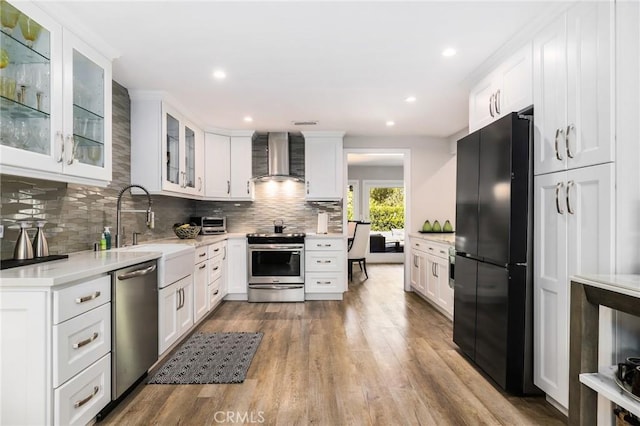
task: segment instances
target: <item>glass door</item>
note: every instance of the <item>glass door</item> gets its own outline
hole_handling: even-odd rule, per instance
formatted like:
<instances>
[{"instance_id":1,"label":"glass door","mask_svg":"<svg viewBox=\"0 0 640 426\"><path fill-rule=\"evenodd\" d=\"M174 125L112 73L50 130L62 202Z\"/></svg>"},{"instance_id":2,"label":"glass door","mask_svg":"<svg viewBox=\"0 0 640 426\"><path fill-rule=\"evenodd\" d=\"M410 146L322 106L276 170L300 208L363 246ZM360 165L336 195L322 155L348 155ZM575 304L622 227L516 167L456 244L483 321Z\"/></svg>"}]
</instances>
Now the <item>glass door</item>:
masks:
<instances>
[{"instance_id":1,"label":"glass door","mask_svg":"<svg viewBox=\"0 0 640 426\"><path fill-rule=\"evenodd\" d=\"M0 18L2 26L0 33L0 116L0 144L3 149L3 164L12 163L15 157L19 166L44 168L58 167L51 160L53 148L51 141L52 128L51 117L52 107L51 103L53 86L51 78L52 72L51 54L52 48L51 33L46 26L50 25L45 17L38 16L36 19L6 1L0 0ZM24 151L42 155L33 162L29 161L25 162Z\"/></svg>"},{"instance_id":2,"label":"glass door","mask_svg":"<svg viewBox=\"0 0 640 426\"><path fill-rule=\"evenodd\" d=\"M104 69L79 52L73 49L73 158L81 163L100 167L104 166L105 151L104 146L105 141L104 137L105 115L104 107L105 103L104 82Z\"/></svg>"},{"instance_id":3,"label":"glass door","mask_svg":"<svg viewBox=\"0 0 640 426\"><path fill-rule=\"evenodd\" d=\"M195 131L185 125L185 147L186 161L185 178L184 187L190 190L195 190L196 172L196 140Z\"/></svg>"},{"instance_id":4,"label":"glass door","mask_svg":"<svg viewBox=\"0 0 640 426\"><path fill-rule=\"evenodd\" d=\"M166 171L165 182L180 186L180 165L182 157L180 142L180 124L178 120L169 113L166 113Z\"/></svg>"}]
</instances>

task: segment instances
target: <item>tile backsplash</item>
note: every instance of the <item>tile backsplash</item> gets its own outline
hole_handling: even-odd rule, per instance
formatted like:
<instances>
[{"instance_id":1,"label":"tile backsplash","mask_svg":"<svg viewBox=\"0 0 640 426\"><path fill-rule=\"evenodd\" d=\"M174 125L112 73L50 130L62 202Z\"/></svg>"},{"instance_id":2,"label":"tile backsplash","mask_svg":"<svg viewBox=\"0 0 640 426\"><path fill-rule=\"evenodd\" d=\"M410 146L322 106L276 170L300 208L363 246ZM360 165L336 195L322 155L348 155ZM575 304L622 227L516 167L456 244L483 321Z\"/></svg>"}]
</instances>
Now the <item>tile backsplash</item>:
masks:
<instances>
[{"instance_id":1,"label":"tile backsplash","mask_svg":"<svg viewBox=\"0 0 640 426\"><path fill-rule=\"evenodd\" d=\"M0 222L5 228L4 237L0 241L0 259L12 258L19 227L17 222L26 220L33 222L34 229L30 231L31 238L35 233L35 221L42 220L47 222L44 228L51 254L60 254L92 249L104 226L111 226L115 236L117 194L122 188L130 183L130 99L126 88L113 82L113 155L112 182L105 188L12 176L0 174ZM146 229L144 214L123 213L122 220L126 242L131 242L131 232L142 232L139 241L173 237L172 224L187 220L190 215L205 215L222 214L227 216L229 232L273 231L273 220L282 219L290 232L315 232L318 212L329 212L329 232L341 232L342 220L342 202L305 202L304 197L304 185L299 182L256 182L256 200L252 202L226 202L197 201L174 197L153 195L152 209L155 213L155 230ZM123 209L146 209L147 199L143 196L124 194Z\"/></svg>"}]
</instances>

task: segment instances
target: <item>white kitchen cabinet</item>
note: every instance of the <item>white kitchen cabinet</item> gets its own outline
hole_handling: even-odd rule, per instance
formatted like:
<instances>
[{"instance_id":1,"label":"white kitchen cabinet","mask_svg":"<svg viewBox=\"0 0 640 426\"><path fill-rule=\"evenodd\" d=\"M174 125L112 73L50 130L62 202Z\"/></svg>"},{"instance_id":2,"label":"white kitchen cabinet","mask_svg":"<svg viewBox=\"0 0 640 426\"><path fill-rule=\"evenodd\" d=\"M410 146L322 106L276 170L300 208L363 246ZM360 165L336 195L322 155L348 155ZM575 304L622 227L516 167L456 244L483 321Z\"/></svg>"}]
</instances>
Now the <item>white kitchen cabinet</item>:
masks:
<instances>
[{"instance_id":1,"label":"white kitchen cabinet","mask_svg":"<svg viewBox=\"0 0 640 426\"><path fill-rule=\"evenodd\" d=\"M227 274L226 270L227 266L227 241L222 241L217 243L213 244L208 247L209 268L208 287L208 294L209 294L207 311L209 311L215 308L222 300L226 294L226 278Z\"/></svg>"},{"instance_id":2,"label":"white kitchen cabinet","mask_svg":"<svg viewBox=\"0 0 640 426\"><path fill-rule=\"evenodd\" d=\"M208 257L208 246L196 247L195 254L195 261L193 277L193 282L194 306L193 310L194 314L194 323L197 323L208 311L208 297L209 275L210 263Z\"/></svg>"},{"instance_id":3,"label":"white kitchen cabinet","mask_svg":"<svg viewBox=\"0 0 640 426\"><path fill-rule=\"evenodd\" d=\"M534 126L534 171L535 175L614 161L613 76L614 40L612 2L584 2L574 6L543 30L534 40L534 67L533 78L535 115Z\"/></svg>"},{"instance_id":4,"label":"white kitchen cabinet","mask_svg":"<svg viewBox=\"0 0 640 426\"><path fill-rule=\"evenodd\" d=\"M61 285L57 288L3 288L0 297L0 378L0 424L87 424L111 401L111 314L110 291L110 276L103 274L73 285Z\"/></svg>"},{"instance_id":5,"label":"white kitchen cabinet","mask_svg":"<svg viewBox=\"0 0 640 426\"><path fill-rule=\"evenodd\" d=\"M204 133L196 126L177 108L173 106L167 95L161 92L154 92L131 90L131 181L144 186L150 193L177 196L197 199L205 196L204 164Z\"/></svg>"},{"instance_id":6,"label":"white kitchen cabinet","mask_svg":"<svg viewBox=\"0 0 640 426\"><path fill-rule=\"evenodd\" d=\"M471 89L469 100L469 131L472 132L479 129L511 112L523 109L533 103L532 86L532 47L530 42L524 46L499 66L488 76Z\"/></svg>"},{"instance_id":7,"label":"white kitchen cabinet","mask_svg":"<svg viewBox=\"0 0 640 426\"><path fill-rule=\"evenodd\" d=\"M302 132L305 139L305 200L342 200L343 192L343 132Z\"/></svg>"},{"instance_id":8,"label":"white kitchen cabinet","mask_svg":"<svg viewBox=\"0 0 640 426\"><path fill-rule=\"evenodd\" d=\"M248 298L248 267L247 262L248 258L247 247L247 241L246 237L229 237L227 241L227 253L226 282L228 291L225 300L242 300L246 301Z\"/></svg>"},{"instance_id":9,"label":"white kitchen cabinet","mask_svg":"<svg viewBox=\"0 0 640 426\"><path fill-rule=\"evenodd\" d=\"M613 224L614 198L612 187L614 172L613 163L542 175L534 178L534 278L534 383L552 398L564 407L568 407L569 327L569 277L578 274L604 274L614 272L614 228Z\"/></svg>"},{"instance_id":10,"label":"white kitchen cabinet","mask_svg":"<svg viewBox=\"0 0 640 426\"><path fill-rule=\"evenodd\" d=\"M41 33L30 48L17 27L11 34L0 32L0 42L9 55L11 61L7 69L16 79L16 91L0 99L3 115L3 122L0 131L0 162L2 173L75 183L106 186L111 179L111 132L112 84L110 60L58 23L40 8L30 2L16 2L15 6L25 15L42 26Z\"/></svg>"},{"instance_id":11,"label":"white kitchen cabinet","mask_svg":"<svg viewBox=\"0 0 640 426\"><path fill-rule=\"evenodd\" d=\"M205 134L205 152L207 166L205 195L207 199L245 201L254 201L254 183L252 179L252 139L253 131L244 132L237 131L228 136L210 133Z\"/></svg>"},{"instance_id":12,"label":"white kitchen cabinet","mask_svg":"<svg viewBox=\"0 0 640 426\"><path fill-rule=\"evenodd\" d=\"M172 284L159 290L159 336L158 340L159 344L158 352L160 356L175 343L193 324L193 278L191 274Z\"/></svg>"},{"instance_id":13,"label":"white kitchen cabinet","mask_svg":"<svg viewBox=\"0 0 640 426\"><path fill-rule=\"evenodd\" d=\"M451 319L453 316L453 290L449 285L448 245L443 244L421 238L411 237L411 256L410 279L411 286L422 296L430 302L438 309Z\"/></svg>"},{"instance_id":14,"label":"white kitchen cabinet","mask_svg":"<svg viewBox=\"0 0 640 426\"><path fill-rule=\"evenodd\" d=\"M415 247L415 244L412 240L411 251L411 258L410 281L411 287L420 294L426 295L426 272L427 268L426 253L419 246Z\"/></svg>"},{"instance_id":15,"label":"white kitchen cabinet","mask_svg":"<svg viewBox=\"0 0 640 426\"><path fill-rule=\"evenodd\" d=\"M305 242L305 300L342 300L344 291L346 291L346 272L345 267L347 255L345 240L343 236L335 237L316 237L312 235L307 235Z\"/></svg>"}]
</instances>

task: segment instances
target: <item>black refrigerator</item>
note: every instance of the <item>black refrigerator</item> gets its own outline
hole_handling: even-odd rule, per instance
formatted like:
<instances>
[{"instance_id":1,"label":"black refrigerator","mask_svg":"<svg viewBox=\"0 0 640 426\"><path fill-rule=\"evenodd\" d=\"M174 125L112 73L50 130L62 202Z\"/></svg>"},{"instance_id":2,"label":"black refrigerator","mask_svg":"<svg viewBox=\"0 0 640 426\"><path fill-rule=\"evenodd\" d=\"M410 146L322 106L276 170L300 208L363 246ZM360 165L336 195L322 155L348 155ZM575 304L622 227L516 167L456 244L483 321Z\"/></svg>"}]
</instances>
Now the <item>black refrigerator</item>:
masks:
<instances>
[{"instance_id":1,"label":"black refrigerator","mask_svg":"<svg viewBox=\"0 0 640 426\"><path fill-rule=\"evenodd\" d=\"M530 126L532 122L532 109L523 114L512 113L457 141L456 244L453 339L464 354L506 391L515 395L536 394L541 392L533 385L532 371L533 311L532 288L532 179Z\"/></svg>"}]
</instances>

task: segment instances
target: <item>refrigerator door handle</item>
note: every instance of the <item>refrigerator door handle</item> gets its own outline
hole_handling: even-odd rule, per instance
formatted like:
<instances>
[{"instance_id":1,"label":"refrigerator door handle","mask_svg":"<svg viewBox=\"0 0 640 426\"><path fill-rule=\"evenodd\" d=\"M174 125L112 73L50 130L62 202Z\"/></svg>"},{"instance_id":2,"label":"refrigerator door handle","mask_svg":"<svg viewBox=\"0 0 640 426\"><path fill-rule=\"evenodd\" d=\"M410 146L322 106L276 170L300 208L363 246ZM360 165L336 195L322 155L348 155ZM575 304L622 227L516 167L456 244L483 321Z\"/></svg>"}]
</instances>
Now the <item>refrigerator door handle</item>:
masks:
<instances>
[{"instance_id":1,"label":"refrigerator door handle","mask_svg":"<svg viewBox=\"0 0 640 426\"><path fill-rule=\"evenodd\" d=\"M563 188L564 184L560 182L556 184L555 196L556 200L556 205L557 213L561 215L565 214L564 213L564 209L563 211L560 206L559 195L559 191ZM567 199L568 201L568 196Z\"/></svg>"},{"instance_id":2,"label":"refrigerator door handle","mask_svg":"<svg viewBox=\"0 0 640 426\"><path fill-rule=\"evenodd\" d=\"M567 210L569 214L573 215L576 212L572 209L571 205L570 200L570 190L575 184L576 183L572 180L567 183L566 194L566 198Z\"/></svg>"},{"instance_id":3,"label":"refrigerator door handle","mask_svg":"<svg viewBox=\"0 0 640 426\"><path fill-rule=\"evenodd\" d=\"M555 150L556 158L561 161L564 159L561 155L560 153L559 146L559 140L561 136L564 136L564 130L559 128L556 130L555 137Z\"/></svg>"}]
</instances>

